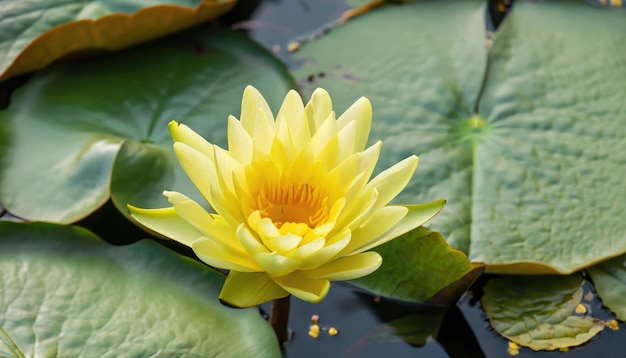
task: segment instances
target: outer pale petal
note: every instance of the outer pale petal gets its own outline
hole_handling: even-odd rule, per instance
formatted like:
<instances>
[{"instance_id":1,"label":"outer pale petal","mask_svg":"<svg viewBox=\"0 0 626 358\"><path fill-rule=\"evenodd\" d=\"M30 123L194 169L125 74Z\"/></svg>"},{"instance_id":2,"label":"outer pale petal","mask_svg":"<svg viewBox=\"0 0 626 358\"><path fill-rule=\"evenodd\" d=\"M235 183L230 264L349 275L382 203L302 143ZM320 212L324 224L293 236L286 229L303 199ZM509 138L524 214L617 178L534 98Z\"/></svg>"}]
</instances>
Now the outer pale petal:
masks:
<instances>
[{"instance_id":1,"label":"outer pale petal","mask_svg":"<svg viewBox=\"0 0 626 358\"><path fill-rule=\"evenodd\" d=\"M356 123L354 121L347 123L344 127L339 129L338 135L339 141L339 154L337 159L339 163L340 162L344 161L347 157L354 153L355 153L356 141Z\"/></svg>"},{"instance_id":2,"label":"outer pale petal","mask_svg":"<svg viewBox=\"0 0 626 358\"><path fill-rule=\"evenodd\" d=\"M339 142L337 125L334 112L331 112L326 120L319 126L317 130L312 136L312 139L307 144L310 150L319 162L323 163L326 167L325 171L328 171L335 166L338 159L339 151Z\"/></svg>"},{"instance_id":3,"label":"outer pale petal","mask_svg":"<svg viewBox=\"0 0 626 358\"><path fill-rule=\"evenodd\" d=\"M414 205L407 205L408 213L390 230L370 244L352 252L351 253L361 252L380 245L410 231L424 224L435 216L444 206L446 202L444 198L430 203Z\"/></svg>"},{"instance_id":4,"label":"outer pale petal","mask_svg":"<svg viewBox=\"0 0 626 358\"><path fill-rule=\"evenodd\" d=\"M376 252L371 251L355 255L342 257L328 263L315 269L302 272L305 277L333 280L349 280L361 277L369 274L379 268L382 263L382 257Z\"/></svg>"},{"instance_id":5,"label":"outer pale petal","mask_svg":"<svg viewBox=\"0 0 626 358\"><path fill-rule=\"evenodd\" d=\"M375 204L379 193L374 189L370 189L358 197L353 201L344 209L335 227L348 228L355 230L375 211Z\"/></svg>"},{"instance_id":6,"label":"outer pale petal","mask_svg":"<svg viewBox=\"0 0 626 358\"><path fill-rule=\"evenodd\" d=\"M198 151L203 154L212 161L213 155L213 145L204 139L204 138L184 124L176 122L177 121L172 121L168 123L168 128L174 142L182 142Z\"/></svg>"},{"instance_id":7,"label":"outer pale petal","mask_svg":"<svg viewBox=\"0 0 626 358\"><path fill-rule=\"evenodd\" d=\"M286 275L296 270L299 266L301 262L300 260L297 260L290 257L284 256L276 252L266 253L261 252L259 253L252 254L253 259L257 262L260 267L271 276L281 276Z\"/></svg>"},{"instance_id":8,"label":"outer pale petal","mask_svg":"<svg viewBox=\"0 0 626 358\"><path fill-rule=\"evenodd\" d=\"M234 116L229 116L228 123L228 142L229 154L237 161L245 165L249 164L252 159L253 147L253 143L251 135L247 133L239 121Z\"/></svg>"},{"instance_id":9,"label":"outer pale petal","mask_svg":"<svg viewBox=\"0 0 626 358\"><path fill-rule=\"evenodd\" d=\"M274 123L267 118L268 114L261 110L258 110L256 117L256 122L252 136L253 140L253 160L258 160L258 158L262 158L270 154L274 142L275 134Z\"/></svg>"},{"instance_id":10,"label":"outer pale petal","mask_svg":"<svg viewBox=\"0 0 626 358\"><path fill-rule=\"evenodd\" d=\"M351 230L345 229L331 238L325 247L309 255L302 255L302 252L298 249L293 251L289 256L291 257L298 258L302 257L299 266L300 269L305 270L311 269L317 267L326 263L338 255L350 242L351 238Z\"/></svg>"},{"instance_id":11,"label":"outer pale petal","mask_svg":"<svg viewBox=\"0 0 626 358\"><path fill-rule=\"evenodd\" d=\"M408 213L408 208L401 206L389 206L377 209L366 222L353 232L351 241L341 253L341 255L347 255L354 254L365 251L369 248L382 244L381 239L385 233L391 229L395 225Z\"/></svg>"},{"instance_id":12,"label":"outer pale petal","mask_svg":"<svg viewBox=\"0 0 626 358\"><path fill-rule=\"evenodd\" d=\"M174 144L174 151L184 171L196 187L201 193L207 201L213 205L211 201L210 187L219 185L215 165L213 161L214 155L212 151L210 158L185 143L179 142Z\"/></svg>"},{"instance_id":13,"label":"outer pale petal","mask_svg":"<svg viewBox=\"0 0 626 358\"><path fill-rule=\"evenodd\" d=\"M244 91L242 102L240 120L243 127L246 131L248 133L252 136L255 131L256 120L258 111L262 110L273 123L273 116L270 108L265 99L257 89L251 86L247 86Z\"/></svg>"},{"instance_id":14,"label":"outer pale petal","mask_svg":"<svg viewBox=\"0 0 626 358\"><path fill-rule=\"evenodd\" d=\"M353 150L356 151L361 151L364 149L368 139L371 127L372 112L372 108L371 104L367 98L361 97L340 116L337 121L338 121L339 128L343 128L350 122L355 121L356 129L354 142L355 142Z\"/></svg>"},{"instance_id":15,"label":"outer pale petal","mask_svg":"<svg viewBox=\"0 0 626 358\"><path fill-rule=\"evenodd\" d=\"M405 159L380 173L367 184L365 190L372 187L377 189L379 194L376 204L376 207L381 207L385 205L399 194L408 183L418 166L418 157L413 155Z\"/></svg>"},{"instance_id":16,"label":"outer pale petal","mask_svg":"<svg viewBox=\"0 0 626 358\"><path fill-rule=\"evenodd\" d=\"M193 242L201 238L203 234L179 216L177 215L174 207L158 209L142 209L127 204L130 215L141 224L152 231L158 234L174 240L190 247Z\"/></svg>"},{"instance_id":17,"label":"outer pale petal","mask_svg":"<svg viewBox=\"0 0 626 358\"><path fill-rule=\"evenodd\" d=\"M194 227L205 236L218 242L236 253L242 254L246 253L243 248L236 239L236 228L228 224L219 216L210 214L200 205L181 193L176 192L164 191L164 195L174 207L178 215Z\"/></svg>"},{"instance_id":18,"label":"outer pale petal","mask_svg":"<svg viewBox=\"0 0 626 358\"><path fill-rule=\"evenodd\" d=\"M332 102L328 92L321 88L317 88L313 93L310 100L305 107L309 129L309 132L313 135L320 127L324 121L332 111Z\"/></svg>"},{"instance_id":19,"label":"outer pale petal","mask_svg":"<svg viewBox=\"0 0 626 358\"><path fill-rule=\"evenodd\" d=\"M246 273L231 271L227 277L219 297L222 302L229 305L242 308L255 306L275 299L286 297L289 293L275 283L273 279L263 272L253 273Z\"/></svg>"},{"instance_id":20,"label":"outer pale petal","mask_svg":"<svg viewBox=\"0 0 626 358\"><path fill-rule=\"evenodd\" d=\"M322 300L326 295L330 287L330 282L327 280L306 278L301 271L296 271L288 275L280 277L273 277L276 283L288 292L303 300L316 303Z\"/></svg>"},{"instance_id":21,"label":"outer pale petal","mask_svg":"<svg viewBox=\"0 0 626 358\"><path fill-rule=\"evenodd\" d=\"M302 102L301 98L297 91L293 90L290 90L285 97L278 113L276 117L276 124L277 128L282 122L287 122L290 127L292 123L295 125L306 125L306 123L302 121L304 113L304 106Z\"/></svg>"},{"instance_id":22,"label":"outer pale petal","mask_svg":"<svg viewBox=\"0 0 626 358\"><path fill-rule=\"evenodd\" d=\"M191 246L195 254L204 262L211 266L219 268L243 272L256 272L263 271L259 265L249 256L234 252L225 248L220 244L208 238L203 238L193 242Z\"/></svg>"},{"instance_id":23,"label":"outer pale petal","mask_svg":"<svg viewBox=\"0 0 626 358\"><path fill-rule=\"evenodd\" d=\"M258 253L268 253L270 252L267 247L262 244L257 238L248 228L245 224L240 224L237 230L237 237L242 246L243 246L250 255Z\"/></svg>"}]
</instances>

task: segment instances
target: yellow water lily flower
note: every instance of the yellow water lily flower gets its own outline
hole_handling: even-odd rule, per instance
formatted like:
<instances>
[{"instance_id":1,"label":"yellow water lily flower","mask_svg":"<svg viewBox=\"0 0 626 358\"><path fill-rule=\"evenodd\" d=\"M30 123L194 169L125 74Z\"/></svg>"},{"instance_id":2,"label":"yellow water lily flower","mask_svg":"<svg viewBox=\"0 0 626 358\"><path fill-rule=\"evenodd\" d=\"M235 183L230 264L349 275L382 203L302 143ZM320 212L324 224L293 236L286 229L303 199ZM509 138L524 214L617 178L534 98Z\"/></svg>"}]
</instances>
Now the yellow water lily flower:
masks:
<instances>
[{"instance_id":1,"label":"yellow water lily flower","mask_svg":"<svg viewBox=\"0 0 626 358\"><path fill-rule=\"evenodd\" d=\"M407 184L417 167L419 158L412 156L385 170L369 181L382 148L380 141L366 148L371 124L372 108L367 98L360 98L336 120L328 92L317 88L306 107L296 91L289 91L275 119L264 97L250 85L244 91L240 121L231 115L228 120L228 151L208 142L184 124L173 121L168 126L174 142L174 150L185 172L216 213L211 213L182 193L163 191L173 207L158 209L142 209L129 206L131 216L147 228L191 247L200 259L211 266L230 270L220 296L221 300L234 306L248 307L292 294L306 301L317 302L324 298L332 280L349 280L369 274L381 266L382 258L378 253L369 250L419 226L434 216L445 205L443 200L413 206L387 205Z\"/></svg>"}]
</instances>

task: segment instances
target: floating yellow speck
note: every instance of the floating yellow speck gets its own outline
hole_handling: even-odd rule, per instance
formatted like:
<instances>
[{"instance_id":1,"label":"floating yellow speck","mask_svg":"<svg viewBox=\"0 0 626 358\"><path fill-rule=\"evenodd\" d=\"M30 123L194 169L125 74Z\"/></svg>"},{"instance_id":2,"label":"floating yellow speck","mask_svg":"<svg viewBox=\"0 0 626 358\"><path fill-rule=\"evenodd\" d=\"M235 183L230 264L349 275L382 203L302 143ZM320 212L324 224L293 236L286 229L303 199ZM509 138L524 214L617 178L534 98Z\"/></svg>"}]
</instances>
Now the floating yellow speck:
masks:
<instances>
[{"instance_id":1,"label":"floating yellow speck","mask_svg":"<svg viewBox=\"0 0 626 358\"><path fill-rule=\"evenodd\" d=\"M519 353L519 345L514 342L510 341L509 340L508 347L508 351L509 355L514 356L518 355Z\"/></svg>"},{"instance_id":2,"label":"floating yellow speck","mask_svg":"<svg viewBox=\"0 0 626 358\"><path fill-rule=\"evenodd\" d=\"M330 327L328 331L329 336L334 336L338 334L338 330L334 327Z\"/></svg>"},{"instance_id":3,"label":"floating yellow speck","mask_svg":"<svg viewBox=\"0 0 626 358\"><path fill-rule=\"evenodd\" d=\"M619 326L616 320L612 320L605 322L605 326L614 331L618 330L619 328Z\"/></svg>"},{"instance_id":4,"label":"floating yellow speck","mask_svg":"<svg viewBox=\"0 0 626 358\"><path fill-rule=\"evenodd\" d=\"M585 314L587 312L587 308L582 304L578 304L575 309L575 312L579 314Z\"/></svg>"},{"instance_id":5,"label":"floating yellow speck","mask_svg":"<svg viewBox=\"0 0 626 358\"><path fill-rule=\"evenodd\" d=\"M300 46L300 43L298 42L292 42L287 45L287 49L289 52L293 52L297 50Z\"/></svg>"},{"instance_id":6,"label":"floating yellow speck","mask_svg":"<svg viewBox=\"0 0 626 358\"><path fill-rule=\"evenodd\" d=\"M320 329L319 325L315 324L312 324L309 329L308 334L310 337L315 338L315 339L319 337Z\"/></svg>"}]
</instances>

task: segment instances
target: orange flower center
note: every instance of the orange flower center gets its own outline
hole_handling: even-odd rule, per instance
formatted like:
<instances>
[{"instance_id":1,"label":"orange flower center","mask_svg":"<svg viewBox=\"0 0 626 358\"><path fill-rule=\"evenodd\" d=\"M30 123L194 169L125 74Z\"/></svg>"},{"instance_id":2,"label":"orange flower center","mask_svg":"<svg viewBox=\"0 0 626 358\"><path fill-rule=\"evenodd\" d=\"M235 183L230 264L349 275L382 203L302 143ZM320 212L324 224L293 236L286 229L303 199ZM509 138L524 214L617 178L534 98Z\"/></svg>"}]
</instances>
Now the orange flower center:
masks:
<instances>
[{"instance_id":1,"label":"orange flower center","mask_svg":"<svg viewBox=\"0 0 626 358\"><path fill-rule=\"evenodd\" d=\"M328 219L329 212L327 195L319 186L315 186L308 183L288 181L282 185L275 185L278 183L266 183L260 186L256 200L257 209L261 214L262 217L266 217L271 219L275 226L279 229L286 223L301 223L305 224L310 228L314 228Z\"/></svg>"}]
</instances>

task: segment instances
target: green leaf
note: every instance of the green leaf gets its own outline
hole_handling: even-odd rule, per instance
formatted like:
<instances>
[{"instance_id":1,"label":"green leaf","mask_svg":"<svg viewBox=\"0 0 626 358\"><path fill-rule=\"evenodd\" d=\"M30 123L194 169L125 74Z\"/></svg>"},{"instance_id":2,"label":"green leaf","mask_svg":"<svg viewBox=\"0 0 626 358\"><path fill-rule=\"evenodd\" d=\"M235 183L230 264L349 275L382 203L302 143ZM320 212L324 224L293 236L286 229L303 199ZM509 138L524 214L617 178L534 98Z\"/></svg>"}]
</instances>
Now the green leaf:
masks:
<instances>
[{"instance_id":1,"label":"green leaf","mask_svg":"<svg viewBox=\"0 0 626 358\"><path fill-rule=\"evenodd\" d=\"M429 230L423 227L419 227L387 243L373 249L383 257L383 262L380 268L371 274L352 281L356 285L381 295L411 301L427 301L435 303L453 304L481 273L483 268L473 266L462 252L451 248L440 234ZM464 284L454 286L437 296L439 292L459 281Z\"/></svg>"},{"instance_id":2,"label":"green leaf","mask_svg":"<svg viewBox=\"0 0 626 358\"><path fill-rule=\"evenodd\" d=\"M490 278L484 289L482 304L494 329L507 338L522 346L529 347L534 350L553 350L577 346L589 340L604 328L604 321L585 315L580 315L575 313L576 308L580 303L583 297L582 278L578 273L566 276L555 275L537 276L495 276Z\"/></svg>"},{"instance_id":3,"label":"green leaf","mask_svg":"<svg viewBox=\"0 0 626 358\"><path fill-rule=\"evenodd\" d=\"M236 1L222 1L180 0L174 1L152 0L106 0L102 1L54 0L38 1L0 0L0 28L0 82L14 76L43 68L54 61L69 55L107 50L116 50L182 30L217 17L231 8Z\"/></svg>"},{"instance_id":4,"label":"green leaf","mask_svg":"<svg viewBox=\"0 0 626 358\"><path fill-rule=\"evenodd\" d=\"M626 212L626 151L620 150L626 131L623 121L626 111L625 67L622 60L626 54L626 23L623 12L608 8L598 9L580 1L518 2L500 28L490 50L485 44L484 1L442 1L414 1L405 5L383 7L359 17L321 37L303 45L296 56L305 63L296 73L307 92L318 86L328 89L339 112L362 94L371 100L374 114L371 141L383 139L380 169L412 154L420 155L420 165L414 178L395 202L424 202L444 197L448 204L429 224L432 229L441 232L452 246L465 252L471 261L486 263L488 272L511 273L570 273L626 252L626 222L619 213Z\"/></svg>"},{"instance_id":5,"label":"green leaf","mask_svg":"<svg viewBox=\"0 0 626 358\"><path fill-rule=\"evenodd\" d=\"M626 254L588 268L588 272L592 279L596 290L602 301L603 305L607 307L616 314L621 321L626 321Z\"/></svg>"},{"instance_id":6,"label":"green leaf","mask_svg":"<svg viewBox=\"0 0 626 358\"><path fill-rule=\"evenodd\" d=\"M177 255L153 242L145 240L129 246L110 246L86 230L76 227L38 223L28 224L0 222L0 308L1 341L6 344L8 336L25 356L96 357L137 356L194 356L198 357L233 356L277 357L280 353L277 342L271 328L255 309L237 310L221 306L217 297L224 279L223 275L193 260Z\"/></svg>"},{"instance_id":7,"label":"green leaf","mask_svg":"<svg viewBox=\"0 0 626 358\"><path fill-rule=\"evenodd\" d=\"M170 206L160 193L165 189L183 191L199 203L204 201L183 172L174 155L166 123L174 119L184 122L213 143L224 146L226 141L227 118L229 114L239 115L242 92L246 85L252 84L264 93L266 99L277 108L285 93L294 85L283 65L266 51L239 33L214 30L205 27L186 32L160 41L88 61L57 66L36 75L16 93L9 108L0 113L0 136L9 140L0 142L0 161L4 164L0 176L0 201L12 214L29 219L65 223L74 222L90 214L112 195L115 204L125 214L127 202L142 207L159 207Z\"/></svg>"}]
</instances>

